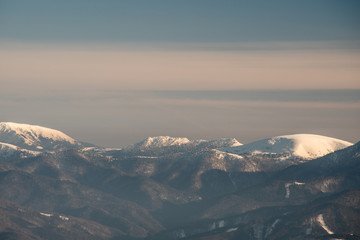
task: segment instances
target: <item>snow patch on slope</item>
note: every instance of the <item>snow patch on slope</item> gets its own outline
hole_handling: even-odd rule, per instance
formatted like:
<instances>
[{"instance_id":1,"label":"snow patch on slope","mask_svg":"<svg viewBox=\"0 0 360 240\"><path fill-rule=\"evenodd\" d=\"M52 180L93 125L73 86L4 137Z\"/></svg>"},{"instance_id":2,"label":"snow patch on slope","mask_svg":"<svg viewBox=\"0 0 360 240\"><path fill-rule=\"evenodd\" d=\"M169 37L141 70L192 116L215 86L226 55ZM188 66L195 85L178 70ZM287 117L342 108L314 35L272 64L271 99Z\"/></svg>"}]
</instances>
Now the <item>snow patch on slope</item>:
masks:
<instances>
[{"instance_id":1,"label":"snow patch on slope","mask_svg":"<svg viewBox=\"0 0 360 240\"><path fill-rule=\"evenodd\" d=\"M280 221L280 219L276 219L271 226L267 228L265 235L265 239L272 233L276 226Z\"/></svg>"},{"instance_id":2,"label":"snow patch on slope","mask_svg":"<svg viewBox=\"0 0 360 240\"><path fill-rule=\"evenodd\" d=\"M0 142L0 153L1 157L6 157L4 158L11 156L16 153L20 153L22 157L29 156L35 156L39 154L40 154L40 152L23 149L11 144L5 143Z\"/></svg>"},{"instance_id":3,"label":"snow patch on slope","mask_svg":"<svg viewBox=\"0 0 360 240\"><path fill-rule=\"evenodd\" d=\"M15 151L19 148L17 146L10 144L0 142L0 153L8 152L10 153Z\"/></svg>"},{"instance_id":4,"label":"snow patch on slope","mask_svg":"<svg viewBox=\"0 0 360 240\"><path fill-rule=\"evenodd\" d=\"M40 215L48 217L52 217L54 215L49 213L44 213L40 212Z\"/></svg>"},{"instance_id":5,"label":"snow patch on slope","mask_svg":"<svg viewBox=\"0 0 360 240\"><path fill-rule=\"evenodd\" d=\"M238 227L234 227L236 228L231 228L226 231L227 233L232 232L238 230Z\"/></svg>"},{"instance_id":6,"label":"snow patch on slope","mask_svg":"<svg viewBox=\"0 0 360 240\"><path fill-rule=\"evenodd\" d=\"M295 182L290 183L286 183L285 186L285 192L286 190L285 198L289 198L290 196L290 186L295 185L303 185L306 183L303 183L295 181Z\"/></svg>"},{"instance_id":7,"label":"snow patch on slope","mask_svg":"<svg viewBox=\"0 0 360 240\"><path fill-rule=\"evenodd\" d=\"M317 221L324 230L329 234L333 234L335 233L331 231L329 227L325 224L323 217L323 214L319 214L316 219Z\"/></svg>"}]
</instances>

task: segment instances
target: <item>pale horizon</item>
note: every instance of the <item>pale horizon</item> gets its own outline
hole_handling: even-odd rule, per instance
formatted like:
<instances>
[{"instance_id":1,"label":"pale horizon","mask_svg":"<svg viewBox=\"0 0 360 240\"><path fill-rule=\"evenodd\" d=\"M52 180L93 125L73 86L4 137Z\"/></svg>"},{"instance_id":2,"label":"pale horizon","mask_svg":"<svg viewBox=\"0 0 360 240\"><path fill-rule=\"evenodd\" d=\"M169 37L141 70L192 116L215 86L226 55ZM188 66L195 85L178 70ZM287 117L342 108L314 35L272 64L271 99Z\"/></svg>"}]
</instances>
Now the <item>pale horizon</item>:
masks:
<instances>
[{"instance_id":1,"label":"pale horizon","mask_svg":"<svg viewBox=\"0 0 360 240\"><path fill-rule=\"evenodd\" d=\"M137 5L132 1L108 1L104 3L96 1L63 1L55 3L39 0L33 2L4 0L0 2L0 121L7 121L41 125L59 130L79 140L107 147L119 147L129 145L148 137L162 135L195 139L235 138L244 143L274 136L298 133L313 133L355 142L359 141L360 131L360 79L360 4L355 1L338 2L330 0L326 4L310 1L292 2L278 0L271 3L264 1L255 4L247 1L182 1L169 3L165 1L139 1Z\"/></svg>"}]
</instances>

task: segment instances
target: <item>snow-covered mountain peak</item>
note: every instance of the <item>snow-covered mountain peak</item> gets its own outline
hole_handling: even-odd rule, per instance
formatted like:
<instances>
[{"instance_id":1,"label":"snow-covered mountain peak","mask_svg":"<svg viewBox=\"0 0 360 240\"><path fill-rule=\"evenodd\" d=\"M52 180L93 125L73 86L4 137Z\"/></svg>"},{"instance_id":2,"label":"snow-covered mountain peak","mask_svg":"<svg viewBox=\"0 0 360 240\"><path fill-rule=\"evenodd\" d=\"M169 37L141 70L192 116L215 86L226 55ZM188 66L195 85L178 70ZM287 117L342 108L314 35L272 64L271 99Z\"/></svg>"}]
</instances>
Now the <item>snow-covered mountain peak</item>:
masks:
<instances>
[{"instance_id":1,"label":"snow-covered mountain peak","mask_svg":"<svg viewBox=\"0 0 360 240\"><path fill-rule=\"evenodd\" d=\"M160 136L155 137L149 137L140 142L137 143L129 147L131 149L144 149L142 150L149 149L162 148L178 146L187 146L203 148L208 148L213 149L223 147L233 147L243 145L234 138L224 138L212 140L205 140L201 139L195 140L190 140L187 138L180 137Z\"/></svg>"},{"instance_id":2,"label":"snow-covered mountain peak","mask_svg":"<svg viewBox=\"0 0 360 240\"><path fill-rule=\"evenodd\" d=\"M231 143L232 147L234 147L244 145L238 141L238 140L234 138L230 138L228 139L219 139L225 141L227 141L230 145Z\"/></svg>"},{"instance_id":3,"label":"snow-covered mountain peak","mask_svg":"<svg viewBox=\"0 0 360 240\"><path fill-rule=\"evenodd\" d=\"M234 147L243 145L234 138L219 138L221 139L207 140L197 140L193 141L194 143L195 144L201 147L215 148L226 147Z\"/></svg>"},{"instance_id":4,"label":"snow-covered mountain peak","mask_svg":"<svg viewBox=\"0 0 360 240\"><path fill-rule=\"evenodd\" d=\"M159 136L155 137L149 137L142 141L134 145L137 147L144 148L156 148L174 146L178 146L186 144L189 144L191 141L189 139L185 138L174 137L166 136Z\"/></svg>"},{"instance_id":5,"label":"snow-covered mountain peak","mask_svg":"<svg viewBox=\"0 0 360 240\"><path fill-rule=\"evenodd\" d=\"M48 148L52 149L60 147L66 145L72 145L77 144L76 140L61 132L60 131L44 127L34 125L14 123L12 122L0 122L0 142L12 144L22 148L36 150L40 150Z\"/></svg>"},{"instance_id":6,"label":"snow-covered mountain peak","mask_svg":"<svg viewBox=\"0 0 360 240\"><path fill-rule=\"evenodd\" d=\"M265 155L271 154L279 156L286 156L292 158L296 157L306 159L312 159L323 156L327 154L344 148L352 145L352 143L338 139L333 138L319 135L309 134L296 134L290 135L279 136L261 140L240 146L221 149L224 151L241 155L246 154L256 155L258 154Z\"/></svg>"}]
</instances>

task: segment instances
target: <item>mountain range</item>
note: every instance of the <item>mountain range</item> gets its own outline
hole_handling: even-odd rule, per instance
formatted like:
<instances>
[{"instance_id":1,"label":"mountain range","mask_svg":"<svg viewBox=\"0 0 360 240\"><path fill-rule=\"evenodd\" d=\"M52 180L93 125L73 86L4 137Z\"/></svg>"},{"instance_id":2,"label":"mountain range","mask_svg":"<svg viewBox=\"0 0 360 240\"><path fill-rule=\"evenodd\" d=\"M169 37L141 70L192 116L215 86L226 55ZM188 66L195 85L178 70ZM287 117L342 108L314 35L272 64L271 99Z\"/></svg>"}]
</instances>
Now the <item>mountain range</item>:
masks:
<instances>
[{"instance_id":1,"label":"mountain range","mask_svg":"<svg viewBox=\"0 0 360 240\"><path fill-rule=\"evenodd\" d=\"M149 137L138 143L122 148L105 148L78 141L59 131L44 127L18 123L2 122L0 126L0 239L200 239L205 240L218 239L360 239L360 147L360 143L355 144L334 138L310 134L297 134L273 137L246 144L241 143L235 139L195 140L165 136Z\"/></svg>"}]
</instances>

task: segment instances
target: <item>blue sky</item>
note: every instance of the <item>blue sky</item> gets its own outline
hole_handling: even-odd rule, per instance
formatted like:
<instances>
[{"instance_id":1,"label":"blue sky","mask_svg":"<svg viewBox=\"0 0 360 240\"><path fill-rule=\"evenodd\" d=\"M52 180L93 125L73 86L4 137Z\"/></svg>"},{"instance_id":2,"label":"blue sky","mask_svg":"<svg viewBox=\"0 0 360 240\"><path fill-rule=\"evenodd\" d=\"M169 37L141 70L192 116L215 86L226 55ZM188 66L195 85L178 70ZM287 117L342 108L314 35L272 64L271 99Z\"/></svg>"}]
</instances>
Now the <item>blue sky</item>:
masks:
<instances>
[{"instance_id":1,"label":"blue sky","mask_svg":"<svg viewBox=\"0 0 360 240\"><path fill-rule=\"evenodd\" d=\"M358 41L360 38L359 23L360 2L355 0L325 0L313 1L309 0L295 1L291 0L255 1L227 0L223 1L205 0L183 1L149 0L110 0L100 1L96 0L58 1L32 0L0 0L0 22L1 40L68 42L76 41L121 42L214 42L265 41L322 41L337 40Z\"/></svg>"},{"instance_id":2,"label":"blue sky","mask_svg":"<svg viewBox=\"0 0 360 240\"><path fill-rule=\"evenodd\" d=\"M133 143L149 136L166 135L183 137L211 139L223 137L234 137L244 143L267 137L295 133L312 133L335 137L354 142L359 141L360 103L359 98L360 76L360 2L325 0L224 1L202 0L160 1L154 0L108 1L80 0L74 1L0 0L0 103L1 121L10 121L42 125L60 130L77 139L104 146L118 147Z\"/></svg>"}]
</instances>

